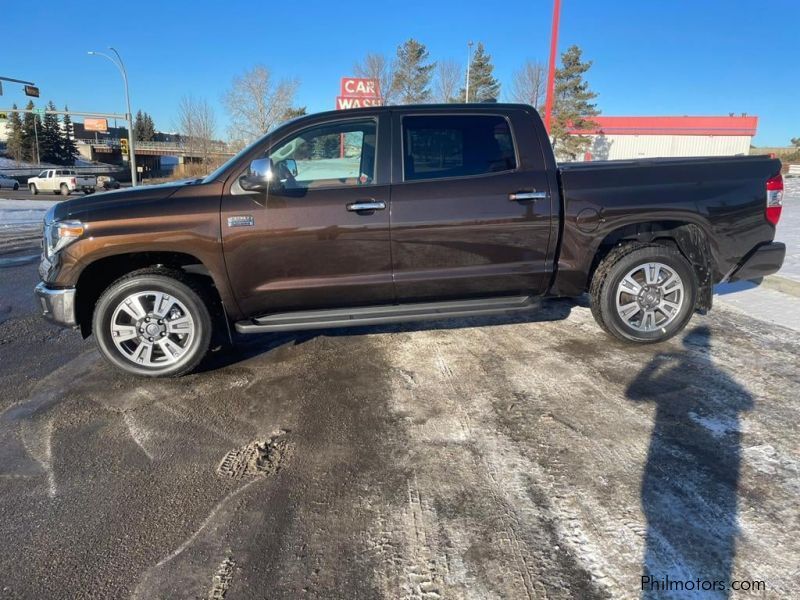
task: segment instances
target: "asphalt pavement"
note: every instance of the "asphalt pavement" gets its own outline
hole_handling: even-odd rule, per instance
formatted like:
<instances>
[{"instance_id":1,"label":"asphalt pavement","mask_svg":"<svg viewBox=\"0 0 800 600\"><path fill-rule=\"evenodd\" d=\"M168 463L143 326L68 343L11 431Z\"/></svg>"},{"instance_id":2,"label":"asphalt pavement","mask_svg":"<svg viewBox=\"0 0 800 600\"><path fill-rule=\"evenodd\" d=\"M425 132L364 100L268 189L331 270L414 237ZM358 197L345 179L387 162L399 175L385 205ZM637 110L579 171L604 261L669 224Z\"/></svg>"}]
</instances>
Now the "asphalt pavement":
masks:
<instances>
[{"instance_id":1,"label":"asphalt pavement","mask_svg":"<svg viewBox=\"0 0 800 600\"><path fill-rule=\"evenodd\" d=\"M198 373L175 380L138 380L109 368L89 340L41 321L31 296L37 265L7 260L31 252L23 248L6 255L0 275L0 598L578 598L687 597L683 594L641 593L642 574L661 580L762 581L767 590L752 597L797 598L800 557L797 498L800 493L799 375L800 334L720 305L706 317L695 316L685 334L665 344L635 348L612 341L596 327L584 302L551 301L529 316L243 338L233 351L215 351ZM730 593L704 591L695 597L725 598Z\"/></svg>"}]
</instances>

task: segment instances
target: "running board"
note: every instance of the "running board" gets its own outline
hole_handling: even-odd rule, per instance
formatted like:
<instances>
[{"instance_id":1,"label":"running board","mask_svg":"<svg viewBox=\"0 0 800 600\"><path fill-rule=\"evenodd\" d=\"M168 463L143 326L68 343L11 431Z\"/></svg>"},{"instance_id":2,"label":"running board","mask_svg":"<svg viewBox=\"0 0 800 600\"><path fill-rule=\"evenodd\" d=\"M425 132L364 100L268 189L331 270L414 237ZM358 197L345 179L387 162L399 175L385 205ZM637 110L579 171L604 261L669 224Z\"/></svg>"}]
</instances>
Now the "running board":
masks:
<instances>
[{"instance_id":1,"label":"running board","mask_svg":"<svg viewBox=\"0 0 800 600\"><path fill-rule=\"evenodd\" d=\"M538 305L536 300L529 296L517 296L471 300L362 307L278 313L237 322L235 326L236 331L242 334L272 332L280 332L396 323L434 319L489 315L528 310Z\"/></svg>"}]
</instances>

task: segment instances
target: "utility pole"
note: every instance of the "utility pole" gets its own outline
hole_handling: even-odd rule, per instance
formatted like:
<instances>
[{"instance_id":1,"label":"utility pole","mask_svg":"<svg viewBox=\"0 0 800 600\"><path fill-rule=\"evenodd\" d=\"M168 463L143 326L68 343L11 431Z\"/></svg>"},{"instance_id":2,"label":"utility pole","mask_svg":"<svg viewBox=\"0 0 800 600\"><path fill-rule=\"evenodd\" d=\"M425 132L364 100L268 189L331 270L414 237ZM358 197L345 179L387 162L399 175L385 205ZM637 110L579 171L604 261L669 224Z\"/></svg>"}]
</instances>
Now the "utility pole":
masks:
<instances>
[{"instance_id":1,"label":"utility pole","mask_svg":"<svg viewBox=\"0 0 800 600\"><path fill-rule=\"evenodd\" d=\"M111 61L119 70L123 78L127 109L126 117L128 122L128 138L129 160L131 175L131 184L134 188L138 182L138 175L136 166L135 149L133 127L133 117L131 107L128 80L127 73L121 57L117 50L112 47L108 48L116 55L117 60L106 54L89 50L88 55L95 55L104 57Z\"/></svg>"},{"instance_id":2,"label":"utility pole","mask_svg":"<svg viewBox=\"0 0 800 600\"><path fill-rule=\"evenodd\" d=\"M37 125L38 117L35 113L33 118L35 138L36 154L36 161L37 165L41 165L40 154L39 142L38 133L38 129Z\"/></svg>"},{"instance_id":3,"label":"utility pole","mask_svg":"<svg viewBox=\"0 0 800 600\"><path fill-rule=\"evenodd\" d=\"M554 0L554 8L551 35L551 42L548 73L547 90L545 109L545 126L549 135L551 128L552 113L554 101L554 82L556 66L557 45L560 15L561 0Z\"/></svg>"},{"instance_id":4,"label":"utility pole","mask_svg":"<svg viewBox=\"0 0 800 600\"><path fill-rule=\"evenodd\" d=\"M465 97L464 103L469 103L470 72L471 66L471 59L473 42L471 39L468 43L468 58L466 74Z\"/></svg>"}]
</instances>

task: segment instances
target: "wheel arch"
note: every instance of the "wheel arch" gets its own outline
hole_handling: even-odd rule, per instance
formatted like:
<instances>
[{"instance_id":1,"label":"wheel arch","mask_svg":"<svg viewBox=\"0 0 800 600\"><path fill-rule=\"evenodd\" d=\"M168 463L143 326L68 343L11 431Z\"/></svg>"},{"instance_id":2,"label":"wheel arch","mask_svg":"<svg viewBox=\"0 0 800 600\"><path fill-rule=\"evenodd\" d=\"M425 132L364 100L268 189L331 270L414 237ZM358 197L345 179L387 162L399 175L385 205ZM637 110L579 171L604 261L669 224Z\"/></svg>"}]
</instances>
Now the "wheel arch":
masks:
<instances>
[{"instance_id":1,"label":"wheel arch","mask_svg":"<svg viewBox=\"0 0 800 600\"><path fill-rule=\"evenodd\" d=\"M92 334L92 317L96 303L105 289L120 277L137 270L150 267L168 270L180 270L195 279L207 291L209 299L217 305L208 309L213 313L218 311L224 316L222 301L217 285L211 272L201 260L191 254L171 251L157 251L153 252L135 252L118 254L104 257L89 264L81 271L76 284L76 318L84 339Z\"/></svg>"},{"instance_id":2,"label":"wheel arch","mask_svg":"<svg viewBox=\"0 0 800 600\"><path fill-rule=\"evenodd\" d=\"M605 257L617 246L631 242L658 243L674 247L688 260L696 272L699 283L696 309L703 313L711 309L713 298L713 289L715 265L709 242L710 237L704 229L696 223L682 220L649 220L624 225L609 232L601 241L596 250L587 279L587 285L591 282L598 266Z\"/></svg>"}]
</instances>

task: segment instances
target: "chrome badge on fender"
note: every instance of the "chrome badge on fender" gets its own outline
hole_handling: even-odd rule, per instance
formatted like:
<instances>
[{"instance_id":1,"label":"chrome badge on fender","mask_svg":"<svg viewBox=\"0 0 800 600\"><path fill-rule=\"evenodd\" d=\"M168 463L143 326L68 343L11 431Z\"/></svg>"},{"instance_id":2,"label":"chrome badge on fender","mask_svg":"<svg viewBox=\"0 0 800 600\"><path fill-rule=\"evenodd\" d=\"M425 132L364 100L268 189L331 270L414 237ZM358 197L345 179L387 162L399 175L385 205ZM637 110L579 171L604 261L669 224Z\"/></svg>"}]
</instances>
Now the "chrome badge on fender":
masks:
<instances>
[{"instance_id":1,"label":"chrome badge on fender","mask_svg":"<svg viewBox=\"0 0 800 600\"><path fill-rule=\"evenodd\" d=\"M237 216L229 217L227 221L229 227L233 227L254 226L254 218L249 215L241 215Z\"/></svg>"}]
</instances>

